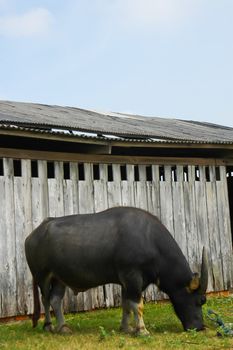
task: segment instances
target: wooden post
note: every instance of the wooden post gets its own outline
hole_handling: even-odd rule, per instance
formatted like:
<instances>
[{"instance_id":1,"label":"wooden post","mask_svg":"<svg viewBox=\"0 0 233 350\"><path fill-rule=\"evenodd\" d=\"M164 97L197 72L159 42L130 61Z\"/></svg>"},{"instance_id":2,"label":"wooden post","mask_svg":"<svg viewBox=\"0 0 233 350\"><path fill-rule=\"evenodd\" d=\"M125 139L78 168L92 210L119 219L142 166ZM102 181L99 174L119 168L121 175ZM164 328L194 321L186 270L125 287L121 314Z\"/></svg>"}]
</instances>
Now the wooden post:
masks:
<instances>
[{"instance_id":1,"label":"wooden post","mask_svg":"<svg viewBox=\"0 0 233 350\"><path fill-rule=\"evenodd\" d=\"M185 224L184 201L184 192L183 188L184 178L184 171L183 166L177 166L176 169L176 179L174 178L172 182L172 187L173 205L174 227L174 236L182 251L186 258L188 254L187 249L187 245L186 228Z\"/></svg>"},{"instance_id":2,"label":"wooden post","mask_svg":"<svg viewBox=\"0 0 233 350\"><path fill-rule=\"evenodd\" d=\"M172 191L171 176L171 166L167 165L169 166L164 166L165 177L165 181L161 181L160 184L160 194L161 214L161 220L171 233L174 237L173 215Z\"/></svg>"},{"instance_id":3,"label":"wooden post","mask_svg":"<svg viewBox=\"0 0 233 350\"><path fill-rule=\"evenodd\" d=\"M14 186L14 169L13 160L9 158L4 158L3 161L4 172L5 188L4 190L5 194L5 221L4 234L5 236L1 243L4 247L3 265L4 273L4 280L2 288L3 288L2 294L3 306L3 316L14 316L17 312L16 300L17 286L16 261L16 240L15 223L15 219Z\"/></svg>"},{"instance_id":4,"label":"wooden post","mask_svg":"<svg viewBox=\"0 0 233 350\"><path fill-rule=\"evenodd\" d=\"M125 180L121 181L121 185L122 201L122 205L125 206L135 206L135 202L134 185L134 165L126 165L127 180Z\"/></svg>"},{"instance_id":5,"label":"wooden post","mask_svg":"<svg viewBox=\"0 0 233 350\"><path fill-rule=\"evenodd\" d=\"M135 206L142 209L147 210L148 210L147 192L146 177L146 166L144 165L140 165L138 166L139 174L139 181L135 181L134 183L135 197Z\"/></svg>"},{"instance_id":6,"label":"wooden post","mask_svg":"<svg viewBox=\"0 0 233 350\"><path fill-rule=\"evenodd\" d=\"M230 221L229 204L227 184L226 171L225 166L220 166L220 181L216 181L217 195L217 206L219 222L220 243L221 249L221 256L223 269L224 289L226 290L233 285L233 262L232 255L233 257L232 246L231 230Z\"/></svg>"},{"instance_id":7,"label":"wooden post","mask_svg":"<svg viewBox=\"0 0 233 350\"><path fill-rule=\"evenodd\" d=\"M198 239L199 240L198 234L197 223L196 207L195 192L195 166L188 166L188 181L183 183L184 197L184 205L185 225L186 231L188 260L192 270L195 272L199 272L199 264L200 260Z\"/></svg>"},{"instance_id":8,"label":"wooden post","mask_svg":"<svg viewBox=\"0 0 233 350\"><path fill-rule=\"evenodd\" d=\"M116 207L122 205L121 190L121 180L120 165L118 164L113 164L112 167L113 181L107 183L108 201L109 208L114 207ZM112 288L113 301L114 305L115 306L119 306L121 302L121 288L119 285L115 285L113 284L111 288Z\"/></svg>"},{"instance_id":9,"label":"wooden post","mask_svg":"<svg viewBox=\"0 0 233 350\"><path fill-rule=\"evenodd\" d=\"M206 195L207 209L208 221L209 243L209 256L211 269L209 269L211 281L212 281L211 288L213 290L220 291L224 289L223 273L222 266L221 250L220 246L221 236L219 233L218 215L218 211L216 206L217 200L216 184L216 180L215 167L209 167L208 171L210 176L210 181L206 182Z\"/></svg>"}]
</instances>

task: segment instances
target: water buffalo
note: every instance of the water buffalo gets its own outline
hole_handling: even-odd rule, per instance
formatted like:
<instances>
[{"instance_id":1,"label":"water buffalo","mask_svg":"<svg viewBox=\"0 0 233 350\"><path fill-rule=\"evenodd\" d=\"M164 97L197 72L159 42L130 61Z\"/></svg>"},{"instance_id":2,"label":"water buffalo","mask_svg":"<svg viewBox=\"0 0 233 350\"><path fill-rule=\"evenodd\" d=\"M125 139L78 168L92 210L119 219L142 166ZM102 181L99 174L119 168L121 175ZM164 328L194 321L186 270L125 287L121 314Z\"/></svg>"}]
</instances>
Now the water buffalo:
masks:
<instances>
[{"instance_id":1,"label":"water buffalo","mask_svg":"<svg viewBox=\"0 0 233 350\"><path fill-rule=\"evenodd\" d=\"M129 321L131 312L133 312L136 326L135 331L139 334L148 334L143 319L143 310L142 293L150 283L154 283L169 296L175 311L185 330L190 329L202 330L204 328L202 312L202 306L205 302L205 296L208 275L205 253L202 258L201 277L196 273L192 273L184 256L175 240L158 218L143 210L129 207L116 207L94 214L74 215L56 218L47 218L26 238L25 247L27 261L33 276L34 286L34 303L33 326L36 326L40 315L38 285L40 288L45 311L45 317L44 330L53 331L49 309L52 305L57 322L57 331L63 333L68 332L69 328L65 324L62 309L62 300L67 286L71 288L75 294L93 287L110 283L120 284L122 288L122 299L123 315L121 323L121 331L130 332Z\"/></svg>"}]
</instances>

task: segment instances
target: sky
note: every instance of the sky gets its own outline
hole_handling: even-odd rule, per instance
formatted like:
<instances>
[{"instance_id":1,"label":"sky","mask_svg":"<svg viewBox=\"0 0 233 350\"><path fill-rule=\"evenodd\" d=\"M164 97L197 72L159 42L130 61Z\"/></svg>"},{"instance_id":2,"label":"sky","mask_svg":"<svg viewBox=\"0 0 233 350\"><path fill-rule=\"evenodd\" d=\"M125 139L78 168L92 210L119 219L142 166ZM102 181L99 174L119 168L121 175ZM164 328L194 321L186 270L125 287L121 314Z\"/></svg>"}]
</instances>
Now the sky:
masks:
<instances>
[{"instance_id":1,"label":"sky","mask_svg":"<svg viewBox=\"0 0 233 350\"><path fill-rule=\"evenodd\" d=\"M61 105L108 112L108 111L210 122L233 127L233 0L43 0L0 0L0 100L6 100Z\"/></svg>"}]
</instances>

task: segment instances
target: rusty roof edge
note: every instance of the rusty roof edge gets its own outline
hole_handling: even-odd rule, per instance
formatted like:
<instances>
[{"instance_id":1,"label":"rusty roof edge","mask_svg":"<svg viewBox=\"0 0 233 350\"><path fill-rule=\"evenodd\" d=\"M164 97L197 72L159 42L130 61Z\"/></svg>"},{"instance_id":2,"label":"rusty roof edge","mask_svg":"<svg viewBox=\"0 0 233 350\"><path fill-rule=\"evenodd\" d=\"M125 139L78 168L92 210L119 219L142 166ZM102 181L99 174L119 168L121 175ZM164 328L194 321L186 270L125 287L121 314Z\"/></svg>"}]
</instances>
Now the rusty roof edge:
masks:
<instances>
[{"instance_id":1,"label":"rusty roof edge","mask_svg":"<svg viewBox=\"0 0 233 350\"><path fill-rule=\"evenodd\" d=\"M104 135L113 135L124 140L140 140L143 142L147 142L151 139L168 142L172 141L176 142L207 143L229 143L233 142L233 128L204 122L199 122L188 120L154 117L149 117L134 115L128 115L121 113L114 113L110 112L106 113L82 109L75 107L67 107L29 103L4 102L15 108L15 105L21 104L41 110L45 107L49 107L54 112L60 113L70 111L83 111L88 115L94 114L100 116L104 116L111 117L115 120L119 119L120 114L123 121L125 116L130 119L138 119L147 123L145 128L135 125L122 124L117 131L117 125L113 128L107 126L105 121L105 125L100 126L99 123L81 123L72 122L72 119L63 119L54 122L54 117L52 113L51 120L45 120L41 122L38 118L31 119L31 115L20 110L18 112L21 117L25 116L26 120L18 119L17 115L11 115L10 111L0 111L0 123L20 126L25 128L42 130L49 132L53 129L65 131L72 133L76 131L80 132L96 134L99 136ZM174 122L174 130L166 130L166 125L160 125L160 122L165 120ZM204 134L199 132L198 125L204 130ZM46 113L41 118L51 115L45 111ZM190 130L189 125L193 125ZM219 131L215 131L218 127ZM153 122L158 122L158 125Z\"/></svg>"},{"instance_id":2,"label":"rusty roof edge","mask_svg":"<svg viewBox=\"0 0 233 350\"><path fill-rule=\"evenodd\" d=\"M233 141L223 140L217 140L213 141L203 140L177 139L173 139L165 138L167 139L156 137L147 137L145 138L141 137L139 138L129 137L125 138L116 135L104 136L109 134L104 131L103 136L96 132L96 135L91 135L94 133L90 132L89 133L84 130L79 129L79 132L87 132L84 134L78 134L70 133L70 130L54 128L49 129L45 128L34 128L26 127L18 125L10 124L0 124L0 130L11 130L27 132L38 134L47 134L57 136L64 136L68 138L83 139L87 140L87 139L99 141L104 141L120 143L139 143L170 144L201 144L205 145L209 144L224 145L233 145Z\"/></svg>"},{"instance_id":3,"label":"rusty roof edge","mask_svg":"<svg viewBox=\"0 0 233 350\"><path fill-rule=\"evenodd\" d=\"M179 137L180 138L153 134L143 133L139 135L134 132L130 133L128 132L124 133L120 132L112 132L104 130L93 128L72 127L67 125L55 125L47 123L28 123L12 120L13 121L7 120L1 120L0 123L7 125L22 127L26 129L30 129L31 131L36 130L43 130L49 132L52 130L50 129L73 131L78 131L88 133L94 133L98 135L103 135L101 134L110 135L114 135L117 137L122 138L122 140L130 139L131 140L140 140L145 141L149 139L156 139L166 141L181 141L193 143L232 143L233 141L229 140L204 140L200 138L188 138L190 139ZM34 126L37 126L35 130Z\"/></svg>"},{"instance_id":4,"label":"rusty roof edge","mask_svg":"<svg viewBox=\"0 0 233 350\"><path fill-rule=\"evenodd\" d=\"M72 127L68 125L55 125L47 123L28 123L12 120L1 120L2 125L8 125L22 127L26 129L35 130L45 130L49 132L53 129L58 129L70 131L78 131L88 133L95 133L98 135L104 134L108 135L114 135L123 139L126 138L131 138L144 140L145 138L149 139L150 138L157 138L163 140L175 140L173 141L180 140L187 140L184 138L178 138L180 139L158 135L156 135L152 133L151 134L142 132L140 135L135 132L130 133L128 132L119 132L115 131L115 132L98 129L89 127L89 128L76 127ZM191 139L188 141L197 141L200 139ZM35 125L36 129L34 127Z\"/></svg>"}]
</instances>

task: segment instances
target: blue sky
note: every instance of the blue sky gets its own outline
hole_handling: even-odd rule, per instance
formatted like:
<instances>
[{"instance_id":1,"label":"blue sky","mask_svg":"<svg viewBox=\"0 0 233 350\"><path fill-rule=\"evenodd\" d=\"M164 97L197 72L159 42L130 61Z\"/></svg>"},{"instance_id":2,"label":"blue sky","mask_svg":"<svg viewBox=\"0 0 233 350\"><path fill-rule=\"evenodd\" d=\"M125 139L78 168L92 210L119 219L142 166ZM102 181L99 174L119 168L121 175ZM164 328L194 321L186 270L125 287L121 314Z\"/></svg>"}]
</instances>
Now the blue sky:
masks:
<instances>
[{"instance_id":1,"label":"blue sky","mask_svg":"<svg viewBox=\"0 0 233 350\"><path fill-rule=\"evenodd\" d=\"M233 0L69 0L63 1L49 0L0 0L0 99L74 106L101 111L109 111L204 121L233 126Z\"/></svg>"}]
</instances>

